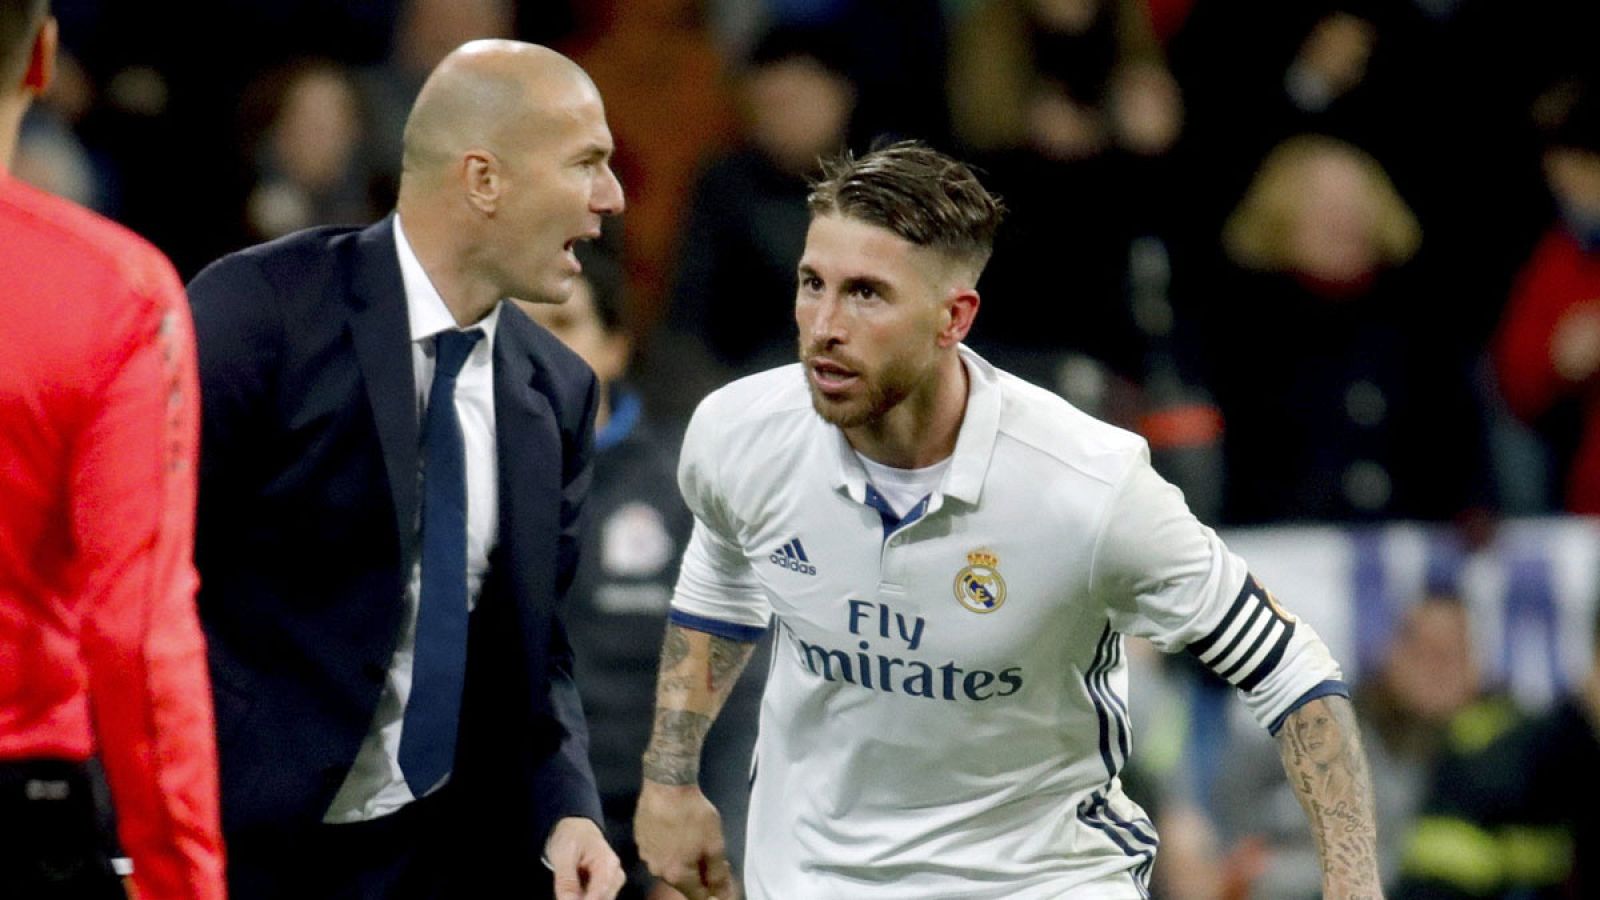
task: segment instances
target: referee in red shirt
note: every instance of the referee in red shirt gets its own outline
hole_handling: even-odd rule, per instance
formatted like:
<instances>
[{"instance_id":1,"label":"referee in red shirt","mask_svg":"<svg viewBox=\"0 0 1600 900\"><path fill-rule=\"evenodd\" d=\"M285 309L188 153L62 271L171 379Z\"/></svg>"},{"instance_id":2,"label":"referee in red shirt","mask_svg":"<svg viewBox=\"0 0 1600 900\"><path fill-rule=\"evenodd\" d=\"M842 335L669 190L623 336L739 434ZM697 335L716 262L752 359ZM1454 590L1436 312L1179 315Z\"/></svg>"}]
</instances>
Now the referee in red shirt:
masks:
<instances>
[{"instance_id":1,"label":"referee in red shirt","mask_svg":"<svg viewBox=\"0 0 1600 900\"><path fill-rule=\"evenodd\" d=\"M135 865L131 880L141 900L220 898L224 893L213 726L203 641L195 616L192 556L199 394L191 326L182 285L165 257L135 235L85 210L28 188L7 175L24 109L51 79L57 29L44 0L0 0L0 898L122 897L123 889L103 851L83 763L93 753L103 761L116 809L122 846Z\"/></svg>"}]
</instances>

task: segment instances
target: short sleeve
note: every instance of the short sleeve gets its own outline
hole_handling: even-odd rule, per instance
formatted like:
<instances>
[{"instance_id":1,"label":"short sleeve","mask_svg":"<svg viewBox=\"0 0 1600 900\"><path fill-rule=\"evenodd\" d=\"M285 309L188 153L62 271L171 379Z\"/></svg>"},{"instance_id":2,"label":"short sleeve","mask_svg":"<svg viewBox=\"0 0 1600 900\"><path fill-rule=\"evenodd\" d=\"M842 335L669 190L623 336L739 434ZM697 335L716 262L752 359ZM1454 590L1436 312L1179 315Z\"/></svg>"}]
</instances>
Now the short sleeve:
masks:
<instances>
[{"instance_id":1,"label":"short sleeve","mask_svg":"<svg viewBox=\"0 0 1600 900\"><path fill-rule=\"evenodd\" d=\"M1249 573L1245 562L1229 550L1213 530L1200 523L1187 508L1180 491L1157 475L1142 456L1118 484L1106 508L1091 572L1092 590L1106 605L1115 629L1149 639L1166 652L1185 651L1240 691L1252 714L1265 727L1271 727L1305 695L1342 675L1337 664L1312 628L1286 611Z\"/></svg>"},{"instance_id":2,"label":"short sleeve","mask_svg":"<svg viewBox=\"0 0 1600 900\"><path fill-rule=\"evenodd\" d=\"M719 477L721 454L716 443L715 414L709 409L716 395L698 408L686 433L678 471L679 489L695 520L674 591L672 618L675 623L725 636L753 640L766 627L771 615L770 602L741 545L734 516L729 511Z\"/></svg>"}]
</instances>

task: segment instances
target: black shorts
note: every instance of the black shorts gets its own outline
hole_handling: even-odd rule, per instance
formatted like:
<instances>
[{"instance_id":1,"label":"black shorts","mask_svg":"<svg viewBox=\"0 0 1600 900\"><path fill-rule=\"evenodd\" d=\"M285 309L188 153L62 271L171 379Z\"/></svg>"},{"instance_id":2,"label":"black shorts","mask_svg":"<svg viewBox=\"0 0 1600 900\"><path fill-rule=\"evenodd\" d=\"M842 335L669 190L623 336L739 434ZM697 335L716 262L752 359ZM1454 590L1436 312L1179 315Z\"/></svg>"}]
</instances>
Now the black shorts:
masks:
<instances>
[{"instance_id":1,"label":"black shorts","mask_svg":"<svg viewBox=\"0 0 1600 900\"><path fill-rule=\"evenodd\" d=\"M88 770L83 764L63 760L39 759L0 761L0 897L46 900L111 900L126 900L120 878L113 872Z\"/></svg>"}]
</instances>

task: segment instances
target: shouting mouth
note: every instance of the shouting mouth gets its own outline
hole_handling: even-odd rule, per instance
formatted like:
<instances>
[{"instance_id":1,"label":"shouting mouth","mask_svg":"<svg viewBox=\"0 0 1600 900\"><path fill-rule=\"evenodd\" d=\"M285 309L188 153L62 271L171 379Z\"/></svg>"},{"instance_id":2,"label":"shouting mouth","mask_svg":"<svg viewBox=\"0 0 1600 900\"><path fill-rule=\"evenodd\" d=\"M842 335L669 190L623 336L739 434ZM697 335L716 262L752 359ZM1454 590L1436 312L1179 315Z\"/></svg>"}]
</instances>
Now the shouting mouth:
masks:
<instances>
[{"instance_id":1,"label":"shouting mouth","mask_svg":"<svg viewBox=\"0 0 1600 900\"><path fill-rule=\"evenodd\" d=\"M564 255L573 271L582 272L582 266L577 257L576 250L579 243L591 241L600 237L600 232L597 228L581 235L575 236L566 241L563 246Z\"/></svg>"}]
</instances>

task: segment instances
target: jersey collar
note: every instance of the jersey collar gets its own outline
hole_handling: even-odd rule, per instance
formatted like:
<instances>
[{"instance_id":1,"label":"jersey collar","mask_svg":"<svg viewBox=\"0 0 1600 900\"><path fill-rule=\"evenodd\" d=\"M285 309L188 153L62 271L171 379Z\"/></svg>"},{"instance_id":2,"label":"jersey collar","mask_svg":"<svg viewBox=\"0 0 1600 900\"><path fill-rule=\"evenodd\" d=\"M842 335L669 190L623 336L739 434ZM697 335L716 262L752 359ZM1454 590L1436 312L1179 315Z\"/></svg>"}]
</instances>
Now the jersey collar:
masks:
<instances>
[{"instance_id":1,"label":"jersey collar","mask_svg":"<svg viewBox=\"0 0 1600 900\"><path fill-rule=\"evenodd\" d=\"M998 433L1002 398L997 370L968 347L962 345L957 349L968 374L968 401L950 465L938 490L930 497L927 512L931 513L941 507L945 498L953 498L969 505L978 504ZM856 502L867 506L867 475L840 428L828 425L836 459L835 488L843 491Z\"/></svg>"}]
</instances>

